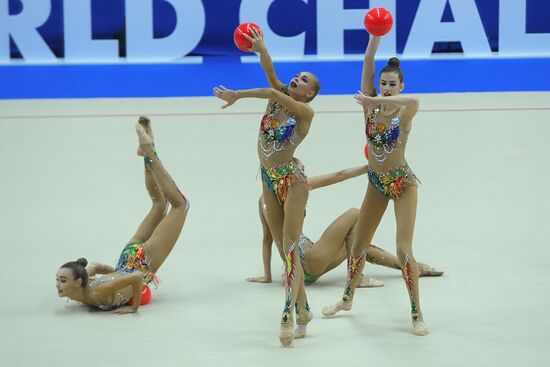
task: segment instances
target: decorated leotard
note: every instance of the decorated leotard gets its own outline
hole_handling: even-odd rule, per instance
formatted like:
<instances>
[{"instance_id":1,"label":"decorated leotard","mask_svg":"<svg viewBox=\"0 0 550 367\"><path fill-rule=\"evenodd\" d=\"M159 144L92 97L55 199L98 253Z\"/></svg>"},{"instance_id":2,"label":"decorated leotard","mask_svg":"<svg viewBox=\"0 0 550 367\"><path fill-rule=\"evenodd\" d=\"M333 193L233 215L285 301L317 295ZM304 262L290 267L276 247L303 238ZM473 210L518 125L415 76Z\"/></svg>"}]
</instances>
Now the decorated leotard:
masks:
<instances>
[{"instance_id":1,"label":"decorated leotard","mask_svg":"<svg viewBox=\"0 0 550 367\"><path fill-rule=\"evenodd\" d=\"M409 185L415 185L418 180L408 165L403 165L389 170L385 173L378 173L369 166L368 171L369 180L373 183L377 190L386 198L396 200L400 198L404 195L404 188Z\"/></svg>"},{"instance_id":2,"label":"decorated leotard","mask_svg":"<svg viewBox=\"0 0 550 367\"><path fill-rule=\"evenodd\" d=\"M118 291L113 294L113 298L112 303L108 305L96 302L94 306L100 309L106 311L112 310L122 306L126 305L131 297L130 297L119 291ZM121 276L125 274L121 272L114 272L109 274L97 274L89 278L88 287L91 289L100 284L105 282L112 281Z\"/></svg>"},{"instance_id":3,"label":"decorated leotard","mask_svg":"<svg viewBox=\"0 0 550 367\"><path fill-rule=\"evenodd\" d=\"M365 131L370 154L379 165L383 165L387 158L398 149L401 144L399 137L401 133L400 120L398 116L391 118L389 127L379 121L380 106L376 105L366 123ZM403 196L405 187L412 185L416 186L418 181L416 177L405 161L404 164L399 166L388 169L384 172L378 172L374 167L368 166L368 172L369 180L385 198L396 200Z\"/></svg>"},{"instance_id":4,"label":"decorated leotard","mask_svg":"<svg viewBox=\"0 0 550 367\"><path fill-rule=\"evenodd\" d=\"M262 178L265 184L277 197L280 202L284 202L286 198L288 191L292 185L298 182L307 182L307 177L304 172L299 166L294 158L290 162L279 164L273 167L267 168L261 165L261 170Z\"/></svg>"},{"instance_id":5,"label":"decorated leotard","mask_svg":"<svg viewBox=\"0 0 550 367\"><path fill-rule=\"evenodd\" d=\"M102 283L114 280L119 277L137 271L141 271L144 275L144 286L153 281L156 287L158 284L158 278L150 266L150 262L149 257L141 243L130 243L126 245L121 254L114 272L107 274L97 274L89 279L89 287L90 289ZM111 304L107 305L96 302L95 306L103 310L111 310L127 304L132 295L127 295L120 291L113 293L113 299Z\"/></svg>"},{"instance_id":6,"label":"decorated leotard","mask_svg":"<svg viewBox=\"0 0 550 367\"><path fill-rule=\"evenodd\" d=\"M152 269L151 270L149 257L141 243L129 243L123 250L119 258L115 271L119 271L125 273L132 273L136 271L141 271L144 275L144 286L153 281L156 287L158 283L157 277Z\"/></svg>"},{"instance_id":7,"label":"decorated leotard","mask_svg":"<svg viewBox=\"0 0 550 367\"><path fill-rule=\"evenodd\" d=\"M400 119L396 116L391 119L389 127L378 121L380 107L379 105L374 107L373 112L369 117L366 124L365 131L367 138L367 142L369 146L369 155L370 153L381 166L389 155L399 148L401 141L399 140L400 132Z\"/></svg>"},{"instance_id":8,"label":"decorated leotard","mask_svg":"<svg viewBox=\"0 0 550 367\"><path fill-rule=\"evenodd\" d=\"M271 160L277 162L272 165L262 164L261 167L262 178L267 187L275 194L280 202L284 202L286 198L288 191L293 184L300 182L307 182L307 178L301 168L296 164L296 160L284 152L298 145L303 138L296 135L296 126L297 122L295 116L287 116L283 112L281 115L282 107L278 102L270 101L262 119L258 139L258 149L260 156L264 161ZM281 92L288 94L288 89L286 85Z\"/></svg>"},{"instance_id":9,"label":"decorated leotard","mask_svg":"<svg viewBox=\"0 0 550 367\"><path fill-rule=\"evenodd\" d=\"M290 116L282 115L284 118L281 119L281 115L282 105L275 101L270 101L262 119L258 139L259 150L265 160L269 159L272 155L286 150L293 146L298 145L302 139L295 136L295 128L297 123L295 115ZM288 87L284 86L282 92L288 95Z\"/></svg>"}]
</instances>

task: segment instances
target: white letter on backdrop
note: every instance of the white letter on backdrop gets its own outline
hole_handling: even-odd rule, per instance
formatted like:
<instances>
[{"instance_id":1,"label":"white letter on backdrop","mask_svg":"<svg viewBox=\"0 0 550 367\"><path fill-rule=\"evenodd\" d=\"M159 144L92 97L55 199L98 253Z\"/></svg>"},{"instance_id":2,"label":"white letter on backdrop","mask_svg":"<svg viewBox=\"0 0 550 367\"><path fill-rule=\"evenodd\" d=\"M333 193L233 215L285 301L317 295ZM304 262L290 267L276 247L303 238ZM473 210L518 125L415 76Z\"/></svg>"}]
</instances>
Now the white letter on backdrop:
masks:
<instances>
[{"instance_id":1,"label":"white letter on backdrop","mask_svg":"<svg viewBox=\"0 0 550 367\"><path fill-rule=\"evenodd\" d=\"M425 58L430 57L435 42L449 42L460 41L464 52L464 56L482 56L486 57L492 55L490 47L474 0L448 0L454 17L454 22L441 22L441 20L447 0L421 0L402 56L411 57L418 57Z\"/></svg>"},{"instance_id":2,"label":"white letter on backdrop","mask_svg":"<svg viewBox=\"0 0 550 367\"><path fill-rule=\"evenodd\" d=\"M51 4L50 0L19 0L22 4L22 10L19 14L9 15L9 0L0 0L0 60L5 61L10 61L10 35L23 57L27 61L54 61L56 57L36 29L47 21L51 11Z\"/></svg>"},{"instance_id":3,"label":"white letter on backdrop","mask_svg":"<svg viewBox=\"0 0 550 367\"><path fill-rule=\"evenodd\" d=\"M526 0L507 0L499 2L499 54L512 56L517 55L550 55L550 34L526 34Z\"/></svg>"},{"instance_id":4,"label":"white letter on backdrop","mask_svg":"<svg viewBox=\"0 0 550 367\"><path fill-rule=\"evenodd\" d=\"M176 14L177 22L175 29L170 35L159 39L153 38L153 0L132 0L126 2L126 26L127 58L135 60L171 60L184 57L193 50L200 41L204 33L206 20L204 7L201 0L164 0L171 4Z\"/></svg>"},{"instance_id":5,"label":"white letter on backdrop","mask_svg":"<svg viewBox=\"0 0 550 367\"><path fill-rule=\"evenodd\" d=\"M118 51L118 40L94 40L92 37L92 21L91 0L64 0L64 23L65 45L65 59L68 61L80 61L84 60L88 61L101 60L116 60L119 58Z\"/></svg>"}]
</instances>

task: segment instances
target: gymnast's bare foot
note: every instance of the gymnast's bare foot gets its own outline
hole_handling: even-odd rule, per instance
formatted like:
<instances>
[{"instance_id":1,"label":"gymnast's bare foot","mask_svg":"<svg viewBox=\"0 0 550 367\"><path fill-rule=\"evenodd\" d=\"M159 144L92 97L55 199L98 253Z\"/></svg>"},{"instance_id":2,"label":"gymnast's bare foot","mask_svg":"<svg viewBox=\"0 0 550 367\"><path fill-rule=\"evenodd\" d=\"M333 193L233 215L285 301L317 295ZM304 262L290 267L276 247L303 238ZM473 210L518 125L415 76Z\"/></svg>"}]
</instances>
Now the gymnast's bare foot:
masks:
<instances>
[{"instance_id":1,"label":"gymnast's bare foot","mask_svg":"<svg viewBox=\"0 0 550 367\"><path fill-rule=\"evenodd\" d=\"M356 287L361 288L381 287L385 285L382 281L367 277L362 274L361 277L360 284Z\"/></svg>"},{"instance_id":2,"label":"gymnast's bare foot","mask_svg":"<svg viewBox=\"0 0 550 367\"><path fill-rule=\"evenodd\" d=\"M140 116L138 122L139 124L143 126L147 135L154 139L151 126L151 121L149 117L145 116Z\"/></svg>"},{"instance_id":3,"label":"gymnast's bare foot","mask_svg":"<svg viewBox=\"0 0 550 367\"><path fill-rule=\"evenodd\" d=\"M246 278L246 281L249 282L266 283L271 283L272 281L271 277L261 276L259 277L252 277Z\"/></svg>"},{"instance_id":4,"label":"gymnast's bare foot","mask_svg":"<svg viewBox=\"0 0 550 367\"><path fill-rule=\"evenodd\" d=\"M149 145L153 144L153 136L151 126L151 122L149 118L144 116L140 116L137 124L136 125L136 132L138 133L139 141L140 145L137 150L137 155L144 156L145 154L141 146L144 145Z\"/></svg>"},{"instance_id":5,"label":"gymnast's bare foot","mask_svg":"<svg viewBox=\"0 0 550 367\"><path fill-rule=\"evenodd\" d=\"M444 273L444 271L435 268L429 265L420 263L421 264L418 264L420 268L420 277L429 276L442 276Z\"/></svg>"},{"instance_id":6,"label":"gymnast's bare foot","mask_svg":"<svg viewBox=\"0 0 550 367\"><path fill-rule=\"evenodd\" d=\"M280 334L279 338L281 344L285 347L289 347L292 342L294 338L293 324L289 323L281 323Z\"/></svg>"},{"instance_id":7,"label":"gymnast's bare foot","mask_svg":"<svg viewBox=\"0 0 550 367\"><path fill-rule=\"evenodd\" d=\"M345 301L341 300L336 303L336 304L323 307L321 311L321 313L325 316L334 316L337 312L342 311L347 311L351 310L352 306L352 301Z\"/></svg>"},{"instance_id":8,"label":"gymnast's bare foot","mask_svg":"<svg viewBox=\"0 0 550 367\"><path fill-rule=\"evenodd\" d=\"M424 336L429 334L429 332L423 320L424 319L418 319L415 321L413 321L413 333L418 336Z\"/></svg>"}]
</instances>

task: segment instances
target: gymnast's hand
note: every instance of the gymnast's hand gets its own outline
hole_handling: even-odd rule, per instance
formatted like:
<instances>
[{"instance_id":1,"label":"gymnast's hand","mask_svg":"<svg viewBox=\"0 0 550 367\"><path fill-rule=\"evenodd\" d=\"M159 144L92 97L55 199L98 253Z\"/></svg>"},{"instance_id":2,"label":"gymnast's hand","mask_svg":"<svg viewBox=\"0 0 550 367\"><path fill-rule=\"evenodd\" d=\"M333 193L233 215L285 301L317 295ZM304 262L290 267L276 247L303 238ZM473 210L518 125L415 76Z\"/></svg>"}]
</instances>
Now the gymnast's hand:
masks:
<instances>
[{"instance_id":1,"label":"gymnast's hand","mask_svg":"<svg viewBox=\"0 0 550 367\"><path fill-rule=\"evenodd\" d=\"M246 278L246 281L249 282L268 283L271 283L272 281L271 277L261 276L259 277L252 277Z\"/></svg>"},{"instance_id":2,"label":"gymnast's hand","mask_svg":"<svg viewBox=\"0 0 550 367\"><path fill-rule=\"evenodd\" d=\"M133 306L125 306L123 307L118 308L113 312L116 314L123 315L121 314L135 313L137 312L137 308L136 310Z\"/></svg>"},{"instance_id":3,"label":"gymnast's hand","mask_svg":"<svg viewBox=\"0 0 550 367\"><path fill-rule=\"evenodd\" d=\"M358 91L354 96L355 99L357 103L361 105L365 108L367 109L367 113L369 116L372 112L376 103L376 97L371 97L364 94L360 91Z\"/></svg>"},{"instance_id":4,"label":"gymnast's hand","mask_svg":"<svg viewBox=\"0 0 550 367\"><path fill-rule=\"evenodd\" d=\"M213 90L215 96L227 102L226 104L221 107L222 109L230 106L235 103L235 101L239 98L238 93L238 91L231 90L226 88L222 85L218 86L220 87L214 87Z\"/></svg>"},{"instance_id":5,"label":"gymnast's hand","mask_svg":"<svg viewBox=\"0 0 550 367\"><path fill-rule=\"evenodd\" d=\"M261 30L249 26L248 29L252 36L250 36L247 34L243 32L242 34L247 40L251 42L252 45L248 50L252 52L256 52L259 53L265 50L266 48Z\"/></svg>"}]
</instances>

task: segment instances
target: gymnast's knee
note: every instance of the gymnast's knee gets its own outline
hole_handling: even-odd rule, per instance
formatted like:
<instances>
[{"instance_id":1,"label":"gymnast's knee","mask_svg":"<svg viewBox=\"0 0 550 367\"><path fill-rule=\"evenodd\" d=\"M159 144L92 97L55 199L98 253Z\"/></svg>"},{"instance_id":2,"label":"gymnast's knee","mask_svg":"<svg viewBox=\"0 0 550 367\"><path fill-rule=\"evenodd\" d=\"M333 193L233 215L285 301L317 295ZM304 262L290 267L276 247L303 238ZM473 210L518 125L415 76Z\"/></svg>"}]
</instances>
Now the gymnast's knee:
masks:
<instances>
[{"instance_id":1,"label":"gymnast's knee","mask_svg":"<svg viewBox=\"0 0 550 367\"><path fill-rule=\"evenodd\" d=\"M283 249L286 255L287 254L291 251L291 249L295 250L297 249L297 245L299 238L297 235L296 238L288 237L286 237L283 241Z\"/></svg>"},{"instance_id":2,"label":"gymnast's knee","mask_svg":"<svg viewBox=\"0 0 550 367\"><path fill-rule=\"evenodd\" d=\"M412 251L410 250L405 249L398 245L396 253L397 258L398 258L401 265L403 266L407 261L409 262L414 261L414 257Z\"/></svg>"},{"instance_id":3,"label":"gymnast's knee","mask_svg":"<svg viewBox=\"0 0 550 367\"><path fill-rule=\"evenodd\" d=\"M181 196L177 198L177 199L170 203L173 209L176 209L184 211L186 213L188 212L189 208L189 200L185 197L182 194Z\"/></svg>"}]
</instances>

